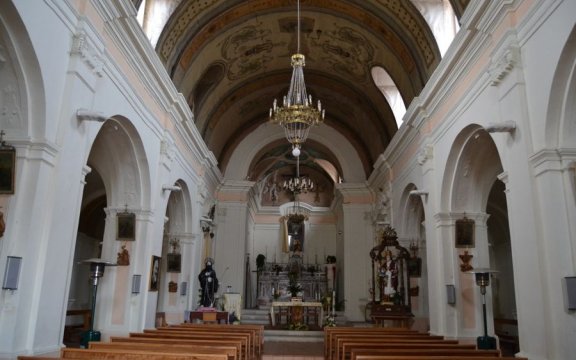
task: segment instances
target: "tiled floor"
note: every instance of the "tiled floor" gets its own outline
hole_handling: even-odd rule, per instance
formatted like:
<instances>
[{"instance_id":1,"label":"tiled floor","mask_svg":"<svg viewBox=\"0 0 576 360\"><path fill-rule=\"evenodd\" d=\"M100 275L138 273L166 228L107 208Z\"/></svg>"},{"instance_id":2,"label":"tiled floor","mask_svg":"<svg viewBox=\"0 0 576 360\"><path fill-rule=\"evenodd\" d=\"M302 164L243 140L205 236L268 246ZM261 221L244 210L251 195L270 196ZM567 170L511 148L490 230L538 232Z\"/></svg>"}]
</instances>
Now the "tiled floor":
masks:
<instances>
[{"instance_id":1,"label":"tiled floor","mask_svg":"<svg viewBox=\"0 0 576 360\"><path fill-rule=\"evenodd\" d=\"M324 358L323 354L324 350L323 346L323 342L289 342L285 341L277 342L271 342L265 341L262 360L288 360L309 359L320 360Z\"/></svg>"}]
</instances>

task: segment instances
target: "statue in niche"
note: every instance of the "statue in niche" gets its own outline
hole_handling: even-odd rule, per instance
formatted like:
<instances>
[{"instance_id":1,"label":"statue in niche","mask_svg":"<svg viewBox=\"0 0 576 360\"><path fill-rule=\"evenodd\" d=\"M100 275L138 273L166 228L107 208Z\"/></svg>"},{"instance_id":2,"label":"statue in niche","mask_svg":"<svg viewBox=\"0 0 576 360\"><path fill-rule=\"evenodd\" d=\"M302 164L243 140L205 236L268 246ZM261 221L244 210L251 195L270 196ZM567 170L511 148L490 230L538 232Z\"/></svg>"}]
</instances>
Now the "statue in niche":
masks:
<instances>
[{"instance_id":1,"label":"statue in niche","mask_svg":"<svg viewBox=\"0 0 576 360\"><path fill-rule=\"evenodd\" d=\"M380 278L381 293L384 294L384 300L387 301L396 294L398 286L398 267L396 262L394 259L390 250L384 250L384 256L381 261L380 264L379 274Z\"/></svg>"}]
</instances>

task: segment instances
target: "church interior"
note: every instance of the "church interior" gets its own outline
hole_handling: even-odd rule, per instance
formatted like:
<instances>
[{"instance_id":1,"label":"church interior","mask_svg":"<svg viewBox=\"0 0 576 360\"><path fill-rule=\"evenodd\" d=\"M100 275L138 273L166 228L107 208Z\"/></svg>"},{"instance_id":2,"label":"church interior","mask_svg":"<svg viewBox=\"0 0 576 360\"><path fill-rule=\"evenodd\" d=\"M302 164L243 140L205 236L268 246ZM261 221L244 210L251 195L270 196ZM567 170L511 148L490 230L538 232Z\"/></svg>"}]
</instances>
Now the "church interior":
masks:
<instances>
[{"instance_id":1,"label":"church interior","mask_svg":"<svg viewBox=\"0 0 576 360\"><path fill-rule=\"evenodd\" d=\"M399 330L395 337L429 336L505 356L539 360L571 359L576 351L576 64L576 0L109 0L9 0L0 2L0 248L0 359L65 356L61 349L103 342L156 328L203 325L238 333L243 325L255 337L237 349L241 357L265 358L273 343L304 332L318 337L315 350L279 355L318 358L348 358L330 347L338 330L354 329L365 342L379 331ZM434 349L423 347L425 357L393 357L397 359L433 359Z\"/></svg>"}]
</instances>

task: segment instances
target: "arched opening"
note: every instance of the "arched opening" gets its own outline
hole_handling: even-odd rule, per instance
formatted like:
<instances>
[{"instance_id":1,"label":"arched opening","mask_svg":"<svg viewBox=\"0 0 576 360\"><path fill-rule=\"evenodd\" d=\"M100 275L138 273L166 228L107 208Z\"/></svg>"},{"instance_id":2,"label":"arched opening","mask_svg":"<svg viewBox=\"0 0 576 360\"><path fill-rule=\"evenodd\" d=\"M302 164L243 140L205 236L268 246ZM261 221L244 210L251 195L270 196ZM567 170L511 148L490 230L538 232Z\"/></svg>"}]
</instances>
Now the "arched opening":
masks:
<instances>
[{"instance_id":1,"label":"arched opening","mask_svg":"<svg viewBox=\"0 0 576 360\"><path fill-rule=\"evenodd\" d=\"M513 335L513 330L501 326L502 322L513 323L516 314L512 257L508 219L508 213L504 191L504 185L499 179L503 172L503 168L497 148L490 134L478 125L469 125L456 138L450 154L443 186L443 200L447 206L447 219L450 224L448 236L453 240L448 243L453 249L444 253L452 253L454 265L453 274L458 296L454 306L458 311L458 318L454 324L457 333L472 337L480 335L483 331L481 297L470 271L479 268L489 268L500 271L492 276L493 281L487 293L488 334ZM470 230L469 236L463 236L466 232L461 231L465 223ZM509 353L518 350L513 343Z\"/></svg>"},{"instance_id":2,"label":"arched opening","mask_svg":"<svg viewBox=\"0 0 576 360\"><path fill-rule=\"evenodd\" d=\"M129 298L134 295L132 275L141 275L141 284L138 294L148 294L148 263L137 256L144 248L146 233L142 220L142 209L148 207L150 191L147 178L148 168L142 144L136 131L126 118L111 118L104 123L95 139L87 160L87 167L80 214L75 256L70 285L68 310L83 310L90 309L93 289L89 284L89 266L80 262L92 258L99 258L119 265L105 270L105 274L99 281L95 306L94 329L105 329L112 326L128 329L144 322L137 310L129 307ZM65 342L72 342L72 346L77 345L78 334L71 334L75 336L66 338ZM65 332L65 337L71 333ZM69 321L74 322L73 317Z\"/></svg>"}]
</instances>

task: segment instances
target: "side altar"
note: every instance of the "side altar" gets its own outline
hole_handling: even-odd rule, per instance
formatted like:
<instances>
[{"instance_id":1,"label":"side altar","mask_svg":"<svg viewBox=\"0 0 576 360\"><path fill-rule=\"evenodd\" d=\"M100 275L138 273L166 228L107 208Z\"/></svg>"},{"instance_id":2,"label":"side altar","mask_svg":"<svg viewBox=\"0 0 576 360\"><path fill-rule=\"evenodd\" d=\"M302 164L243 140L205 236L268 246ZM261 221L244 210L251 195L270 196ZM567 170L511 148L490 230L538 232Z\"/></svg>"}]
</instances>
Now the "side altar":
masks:
<instances>
[{"instance_id":1,"label":"side altar","mask_svg":"<svg viewBox=\"0 0 576 360\"><path fill-rule=\"evenodd\" d=\"M322 297L327 293L327 277L324 269L324 265L312 264L304 264L301 257L297 255L291 257L288 263L266 263L263 270L259 271L257 288L258 292L257 303L259 308L267 308L271 305L273 301L288 301L292 297L290 289L291 278L297 277L297 281L300 286L300 295L304 301L320 301Z\"/></svg>"},{"instance_id":2,"label":"side altar","mask_svg":"<svg viewBox=\"0 0 576 360\"><path fill-rule=\"evenodd\" d=\"M408 290L410 283L410 274L408 270L408 262L410 258L409 252L399 244L396 232L393 228L387 227L380 234L381 242L370 251L370 255L372 267L372 274L371 295L372 299L371 308L371 317L372 321L382 326L386 326L387 322L396 327L409 327L413 319L413 315L411 311L411 298Z\"/></svg>"}]
</instances>

